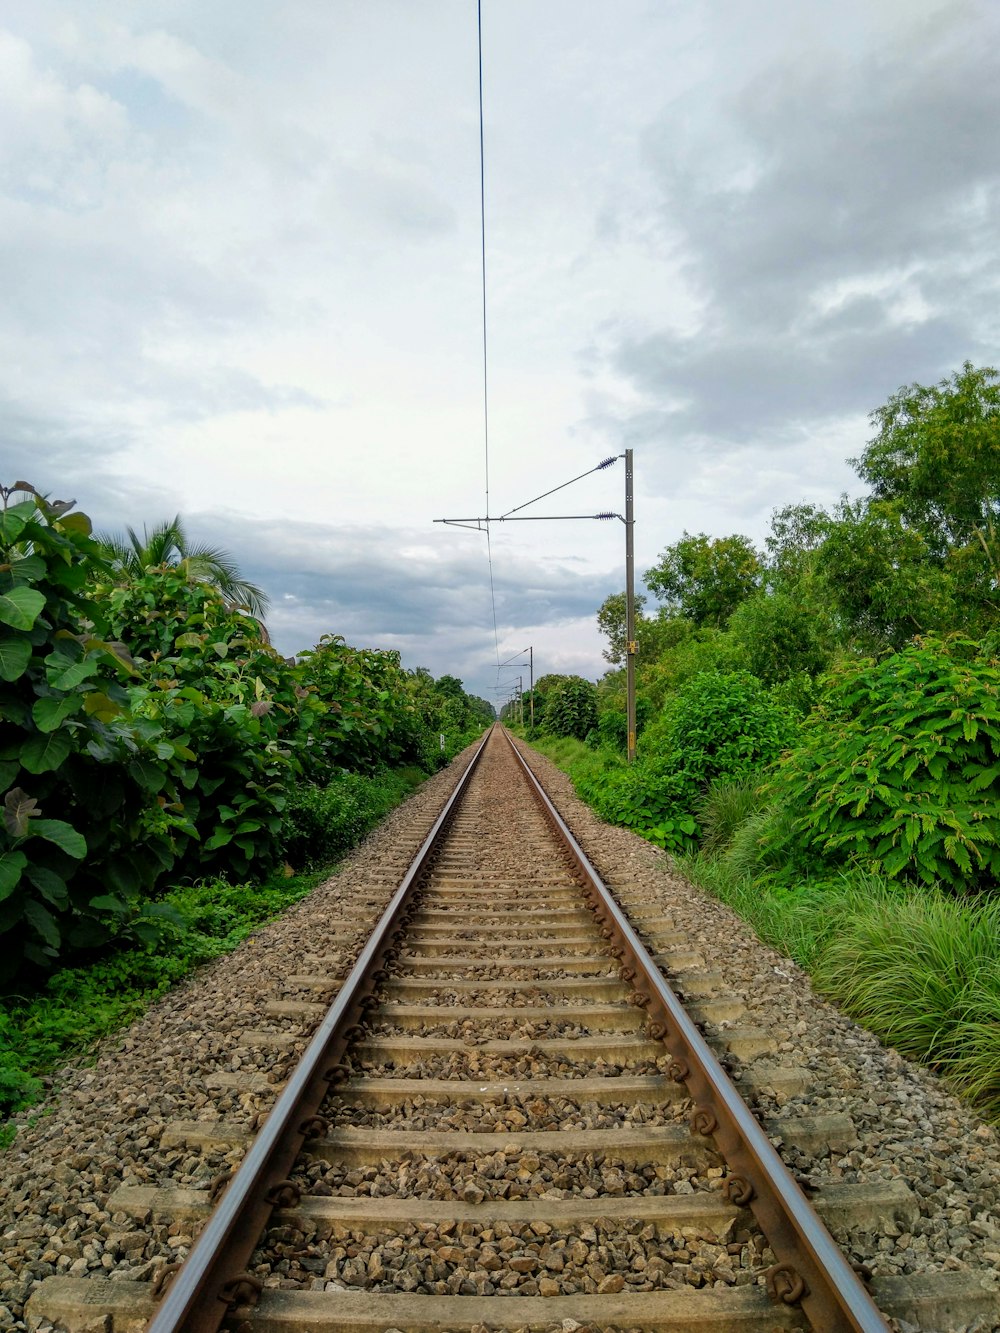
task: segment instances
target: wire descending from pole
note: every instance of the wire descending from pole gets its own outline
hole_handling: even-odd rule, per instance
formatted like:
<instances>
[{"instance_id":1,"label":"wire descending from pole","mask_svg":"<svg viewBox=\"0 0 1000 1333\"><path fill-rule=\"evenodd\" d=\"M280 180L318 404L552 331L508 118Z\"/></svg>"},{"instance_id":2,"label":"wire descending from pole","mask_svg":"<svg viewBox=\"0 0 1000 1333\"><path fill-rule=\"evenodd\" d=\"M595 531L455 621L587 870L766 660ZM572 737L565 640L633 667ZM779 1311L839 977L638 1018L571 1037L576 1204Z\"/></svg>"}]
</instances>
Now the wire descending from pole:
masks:
<instances>
[{"instance_id":1,"label":"wire descending from pole","mask_svg":"<svg viewBox=\"0 0 1000 1333\"><path fill-rule=\"evenodd\" d=\"M482 0L477 0L478 76L480 173L481 255L482 313L484 451L486 515L490 514L489 427L487 308L486 257L484 122L483 95ZM487 521L486 530L492 616L499 678L499 640L492 555L489 526Z\"/></svg>"}]
</instances>

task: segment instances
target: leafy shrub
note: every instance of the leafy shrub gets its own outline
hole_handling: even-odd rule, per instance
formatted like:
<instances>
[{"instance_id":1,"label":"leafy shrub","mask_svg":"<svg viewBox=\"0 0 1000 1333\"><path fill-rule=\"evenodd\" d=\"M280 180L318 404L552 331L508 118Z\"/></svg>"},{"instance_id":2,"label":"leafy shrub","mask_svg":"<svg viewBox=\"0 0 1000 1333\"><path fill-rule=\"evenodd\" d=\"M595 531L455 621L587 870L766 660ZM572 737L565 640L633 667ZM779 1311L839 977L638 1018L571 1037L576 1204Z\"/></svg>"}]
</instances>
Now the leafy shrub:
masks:
<instances>
[{"instance_id":1,"label":"leafy shrub","mask_svg":"<svg viewBox=\"0 0 1000 1333\"><path fill-rule=\"evenodd\" d=\"M323 787L305 785L293 788L285 814L282 836L283 852L287 862L299 870L338 858L375 826L424 776L418 768L391 771L379 770L374 776L340 771Z\"/></svg>"},{"instance_id":2,"label":"leafy shrub","mask_svg":"<svg viewBox=\"0 0 1000 1333\"><path fill-rule=\"evenodd\" d=\"M739 605L730 618L728 628L735 652L744 667L767 684L773 685L800 674L814 676L826 667L830 653L824 646L816 613L797 602L786 593L767 593L761 592Z\"/></svg>"},{"instance_id":3,"label":"leafy shrub","mask_svg":"<svg viewBox=\"0 0 1000 1333\"><path fill-rule=\"evenodd\" d=\"M142 675L128 690L128 702L136 725L156 750L158 763L144 765L139 775L153 801L144 834L162 828L172 836L178 874L197 878L223 871L237 879L266 872L278 859L281 816L288 787L302 775L310 745L323 720L325 708L301 683L300 674L260 638L256 622L228 606L221 594L206 583L191 580L182 567L163 566L110 591L107 598L114 631L126 643Z\"/></svg>"},{"instance_id":4,"label":"leafy shrub","mask_svg":"<svg viewBox=\"0 0 1000 1333\"><path fill-rule=\"evenodd\" d=\"M794 816L787 846L790 852L819 853L836 861L855 857L891 878L901 876L930 884L940 881L958 889L995 886L1000 878L1000 671L993 662L976 657L976 645L966 641L925 639L878 662L845 667L829 679L823 699L805 723L800 744L781 767L770 786L774 801Z\"/></svg>"},{"instance_id":5,"label":"leafy shrub","mask_svg":"<svg viewBox=\"0 0 1000 1333\"><path fill-rule=\"evenodd\" d=\"M306 877L277 878L259 885L211 879L172 891L167 900L171 920L155 945L137 943L83 966L63 968L47 978L29 1000L9 1000L0 1011L0 1114L14 1113L37 1099L43 1088L37 1076L134 1019L193 968L233 949L248 934L313 889L317 876Z\"/></svg>"},{"instance_id":6,"label":"leafy shrub","mask_svg":"<svg viewBox=\"0 0 1000 1333\"><path fill-rule=\"evenodd\" d=\"M631 830L657 845L672 851L683 851L697 834L697 823L692 813L684 809L681 783L663 775L654 775L646 764L636 763L633 767L595 774L588 782L577 782L577 790L601 818Z\"/></svg>"},{"instance_id":7,"label":"leafy shrub","mask_svg":"<svg viewBox=\"0 0 1000 1333\"><path fill-rule=\"evenodd\" d=\"M545 727L554 736L574 737L582 741L597 723L597 693L594 684L578 676L571 675L558 678L558 682L547 696L545 707Z\"/></svg>"},{"instance_id":8,"label":"leafy shrub","mask_svg":"<svg viewBox=\"0 0 1000 1333\"><path fill-rule=\"evenodd\" d=\"M63 947L93 947L127 926L139 936L154 937L157 909L141 902L143 894L174 858L170 842L148 819L152 803L143 776L158 757L141 728L132 725L123 678L136 670L121 644L107 640L107 620L89 592L89 579L101 565L88 517L48 503L40 495L10 505L11 490L4 490L0 526L0 711L5 723L0 750L0 791L3 795L0 865L0 978L11 977L21 962L48 967Z\"/></svg>"},{"instance_id":9,"label":"leafy shrub","mask_svg":"<svg viewBox=\"0 0 1000 1333\"><path fill-rule=\"evenodd\" d=\"M21 965L47 970L68 956L128 937L152 943L172 910L156 900L168 879L263 877L282 855L282 820L288 792L323 783L343 766L374 772L383 763L417 762L430 771L464 746L492 715L492 706L463 694L460 681L403 671L397 654L355 649L329 636L298 665L271 649L258 624L193 575L189 562L124 573L107 563L87 516L48 502L24 482L0 490L0 809L0 982L8 983Z\"/></svg>"},{"instance_id":10,"label":"leafy shrub","mask_svg":"<svg viewBox=\"0 0 1000 1333\"><path fill-rule=\"evenodd\" d=\"M682 851L692 847L699 834L696 812L709 785L716 780L751 779L776 758L796 734L795 717L756 678L745 672L703 672L687 682L643 735L638 763L590 782L580 793L604 819L629 828L670 851Z\"/></svg>"}]
</instances>

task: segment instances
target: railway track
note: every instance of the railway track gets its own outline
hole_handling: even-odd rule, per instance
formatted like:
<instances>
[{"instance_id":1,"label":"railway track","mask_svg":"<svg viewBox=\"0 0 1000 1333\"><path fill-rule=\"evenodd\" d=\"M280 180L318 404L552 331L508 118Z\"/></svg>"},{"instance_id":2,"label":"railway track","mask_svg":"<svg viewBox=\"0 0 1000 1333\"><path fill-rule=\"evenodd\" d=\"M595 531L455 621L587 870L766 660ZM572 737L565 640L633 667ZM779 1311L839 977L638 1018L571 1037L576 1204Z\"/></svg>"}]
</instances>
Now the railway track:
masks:
<instances>
[{"instance_id":1,"label":"railway track","mask_svg":"<svg viewBox=\"0 0 1000 1333\"><path fill-rule=\"evenodd\" d=\"M246 1037L281 1052L290 1046L280 1022L314 1024L316 1033L250 1145L243 1129L220 1120L170 1124L163 1142L187 1154L247 1147L237 1174L216 1176L209 1190L126 1184L108 1204L115 1214L181 1239L201 1231L186 1263L175 1272L160 1266L158 1283L52 1278L32 1297L33 1319L72 1329L237 1330L241 1333L414 1329L885 1329L896 1316L918 1327L962 1327L961 1322L932 1322L960 1309L964 1288L949 1275L874 1283L874 1300L827 1231L907 1221L914 1201L905 1184L825 1184L810 1203L770 1144L768 1128L802 1161L852 1140L853 1127L835 1114L758 1126L724 1070L738 1058L744 1088L793 1086L804 1074L775 1057L773 1034L754 1029L716 985L703 956L687 948L658 904L622 888L629 916L604 888L500 728L494 728L345 978L345 956L286 980L292 993L267 1004L276 1027ZM688 1011L665 982L661 968L682 979ZM705 1023L721 1034L713 1054L700 1032Z\"/></svg>"}]
</instances>

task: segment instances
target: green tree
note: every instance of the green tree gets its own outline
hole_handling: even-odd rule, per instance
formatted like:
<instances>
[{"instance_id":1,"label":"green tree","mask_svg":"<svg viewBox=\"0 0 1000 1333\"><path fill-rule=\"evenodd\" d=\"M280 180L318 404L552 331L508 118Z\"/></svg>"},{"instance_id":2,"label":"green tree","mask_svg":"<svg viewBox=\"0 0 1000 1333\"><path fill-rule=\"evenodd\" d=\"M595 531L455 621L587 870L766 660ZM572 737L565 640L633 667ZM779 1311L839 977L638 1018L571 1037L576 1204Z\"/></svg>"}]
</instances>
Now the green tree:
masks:
<instances>
[{"instance_id":1,"label":"green tree","mask_svg":"<svg viewBox=\"0 0 1000 1333\"><path fill-rule=\"evenodd\" d=\"M645 573L646 586L673 612L689 619L699 626L724 627L735 608L759 588L763 570L760 558L749 538L739 534L712 540L705 534L692 535L685 532L680 540L662 551L658 564Z\"/></svg>"},{"instance_id":2,"label":"green tree","mask_svg":"<svg viewBox=\"0 0 1000 1333\"><path fill-rule=\"evenodd\" d=\"M870 417L878 432L859 459L851 460L861 477L871 485L874 500L893 503L905 523L922 531L934 555L944 556L949 548L976 542L989 552L1000 516L1000 378L995 368L975 368L968 360L959 372L931 387L915 383L901 388Z\"/></svg>"},{"instance_id":3,"label":"green tree","mask_svg":"<svg viewBox=\"0 0 1000 1333\"><path fill-rule=\"evenodd\" d=\"M625 661L626 643L626 593L622 591L608 596L598 609L597 616L598 627L608 640L608 647L601 652L604 659L613 665L620 665ZM633 605L634 616L637 630L643 618L643 609L647 599L641 594L635 594Z\"/></svg>"},{"instance_id":4,"label":"green tree","mask_svg":"<svg viewBox=\"0 0 1000 1333\"><path fill-rule=\"evenodd\" d=\"M772 513L771 532L765 539L768 585L785 589L790 585L798 588L815 573L818 554L836 519L820 507L806 503L785 506Z\"/></svg>"},{"instance_id":5,"label":"green tree","mask_svg":"<svg viewBox=\"0 0 1000 1333\"><path fill-rule=\"evenodd\" d=\"M831 644L824 642L824 627L815 614L787 593L762 591L739 605L729 620L729 634L735 655L752 674L767 684L776 684L802 673L814 678L828 664Z\"/></svg>"},{"instance_id":6,"label":"green tree","mask_svg":"<svg viewBox=\"0 0 1000 1333\"><path fill-rule=\"evenodd\" d=\"M268 610L269 599L260 587L245 579L233 557L222 548L190 541L178 514L173 520L161 522L150 531L144 527L142 537L131 527L126 527L127 539L115 534L98 534L96 540L119 579L129 580L140 577L151 570L162 566L181 566L191 581L207 583L218 590L234 609L247 610L259 623Z\"/></svg>"},{"instance_id":7,"label":"green tree","mask_svg":"<svg viewBox=\"0 0 1000 1333\"><path fill-rule=\"evenodd\" d=\"M636 594L634 602L635 632L639 660L654 660L670 642L673 631L671 623L672 618L662 612L653 618L642 613L647 599L642 594ZM614 665L623 665L625 658L626 632L626 609L625 592L608 595L598 610L597 617L598 627L608 639L608 647L602 654L606 661Z\"/></svg>"}]
</instances>

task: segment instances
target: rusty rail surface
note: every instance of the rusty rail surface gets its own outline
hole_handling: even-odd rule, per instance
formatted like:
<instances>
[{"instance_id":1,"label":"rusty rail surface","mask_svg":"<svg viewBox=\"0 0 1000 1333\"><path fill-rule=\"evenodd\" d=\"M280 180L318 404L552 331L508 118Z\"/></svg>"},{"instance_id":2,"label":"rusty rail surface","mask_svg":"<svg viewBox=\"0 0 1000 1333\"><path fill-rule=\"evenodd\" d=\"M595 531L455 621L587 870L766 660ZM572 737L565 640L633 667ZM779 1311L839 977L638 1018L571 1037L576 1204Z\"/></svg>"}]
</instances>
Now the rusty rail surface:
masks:
<instances>
[{"instance_id":1,"label":"rusty rail surface","mask_svg":"<svg viewBox=\"0 0 1000 1333\"><path fill-rule=\"evenodd\" d=\"M621 978L633 986L632 1000L649 1012L654 1036L663 1041L671 1057L670 1076L686 1086L695 1103L691 1132L712 1137L732 1171L726 1192L734 1205L750 1205L779 1262L769 1272L769 1289L774 1299L802 1308L816 1330L886 1333L887 1324L819 1218L805 1198L649 954L504 728L499 728L508 739L534 795L582 881L585 898L619 962ZM386 978L414 912L413 893L434 855L438 842L452 820L494 728L490 729L434 824L304 1054L147 1327L147 1333L214 1333L237 1309L256 1303L262 1284L244 1270L275 1209L296 1206L299 1188L286 1178L305 1143L329 1129L318 1112L329 1091L349 1075L343 1056Z\"/></svg>"},{"instance_id":2,"label":"rusty rail surface","mask_svg":"<svg viewBox=\"0 0 1000 1333\"><path fill-rule=\"evenodd\" d=\"M885 1333L888 1325L817 1213L813 1209L680 1001L669 985L505 729L504 733L525 773L536 800L565 845L586 886L587 901L621 965L619 976L634 987L634 1002L644 1007L652 1020L651 1035L663 1041L672 1058L667 1072L675 1081L685 1085L695 1105L691 1123L692 1133L712 1137L733 1173L727 1180L727 1195L735 1205L749 1205L779 1261L768 1272L768 1290L776 1300L801 1305L815 1329Z\"/></svg>"}]
</instances>

